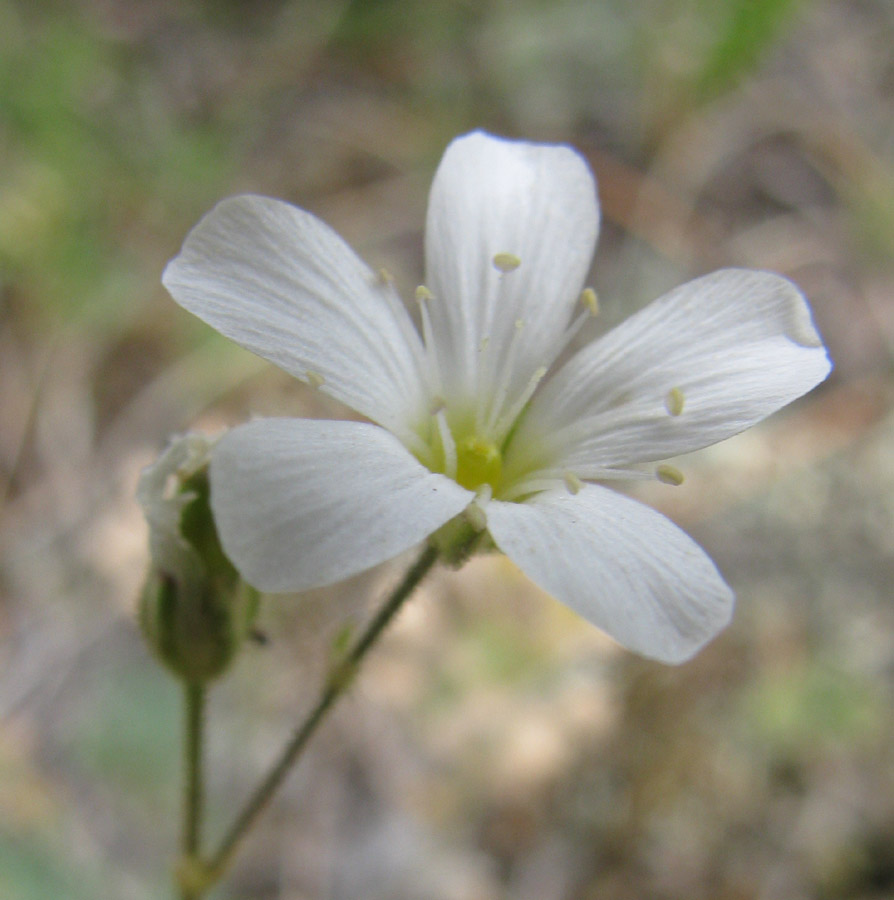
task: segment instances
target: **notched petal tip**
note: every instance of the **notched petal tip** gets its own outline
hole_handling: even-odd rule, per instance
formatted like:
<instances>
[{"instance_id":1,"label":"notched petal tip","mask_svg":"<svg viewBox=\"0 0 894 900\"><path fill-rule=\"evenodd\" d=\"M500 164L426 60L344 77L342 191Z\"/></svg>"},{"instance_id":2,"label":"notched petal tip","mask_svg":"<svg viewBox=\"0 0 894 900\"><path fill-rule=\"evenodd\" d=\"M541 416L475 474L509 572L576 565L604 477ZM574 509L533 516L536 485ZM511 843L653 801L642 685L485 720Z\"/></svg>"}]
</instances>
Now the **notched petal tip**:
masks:
<instances>
[{"instance_id":1,"label":"notched petal tip","mask_svg":"<svg viewBox=\"0 0 894 900\"><path fill-rule=\"evenodd\" d=\"M805 348L824 348L824 343L814 323L809 302L800 288L788 278L771 271L742 269L718 270L715 276L734 276L751 281L756 295L764 295L778 300L777 316L785 336L794 343Z\"/></svg>"},{"instance_id":2,"label":"notched petal tip","mask_svg":"<svg viewBox=\"0 0 894 900\"><path fill-rule=\"evenodd\" d=\"M785 332L786 336L795 343L806 348L824 348L824 343L814 324L811 311L803 294L792 284L786 311Z\"/></svg>"},{"instance_id":3,"label":"notched petal tip","mask_svg":"<svg viewBox=\"0 0 894 900\"><path fill-rule=\"evenodd\" d=\"M184 277L189 278L188 267L205 256L205 242L206 234L214 232L220 227L220 223L241 222L254 217L263 216L265 210L275 206L287 206L286 202L258 194L247 193L230 196L219 201L199 219L186 235L179 253L170 259L163 270L161 281L167 290L179 301L176 291ZM209 258L212 262L214 257L210 252Z\"/></svg>"},{"instance_id":4,"label":"notched petal tip","mask_svg":"<svg viewBox=\"0 0 894 900\"><path fill-rule=\"evenodd\" d=\"M671 645L665 645L659 650L643 650L639 651L643 656L668 665L680 665L691 660L722 633L731 623L735 607L735 594L729 586L722 582L722 589L718 591L715 601L716 604L711 618L689 636L681 632L682 639Z\"/></svg>"}]
</instances>

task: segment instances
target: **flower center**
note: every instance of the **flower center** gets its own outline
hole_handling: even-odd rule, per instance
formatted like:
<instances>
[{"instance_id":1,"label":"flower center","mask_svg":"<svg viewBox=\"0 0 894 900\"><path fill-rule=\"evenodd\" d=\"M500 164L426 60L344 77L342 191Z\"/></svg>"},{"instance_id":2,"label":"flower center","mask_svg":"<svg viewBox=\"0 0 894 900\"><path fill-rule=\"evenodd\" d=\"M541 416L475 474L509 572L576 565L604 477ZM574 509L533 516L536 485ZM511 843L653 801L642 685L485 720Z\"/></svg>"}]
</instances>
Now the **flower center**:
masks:
<instances>
[{"instance_id":1,"label":"flower center","mask_svg":"<svg viewBox=\"0 0 894 900\"><path fill-rule=\"evenodd\" d=\"M592 288L584 289L579 300L585 308L563 332L542 349L546 364L533 368L534 359L526 359L528 326L524 318L515 319L514 328L495 321L493 334L486 331L473 349L478 356L469 364L477 377L474 385L442 380L442 367L460 365L460 360L440 355L448 348L438 342L429 311L430 304L439 302L426 285L419 285L414 293L419 306L423 340L429 357L432 393L424 419L413 429L407 447L431 472L442 473L466 489L491 498L514 499L563 484L573 494L582 488L579 475L553 467L548 450L527 438L521 452L513 444L513 437L550 363L570 341L586 320L598 314L598 300ZM498 252L492 258L493 266L498 270L501 283L523 264L515 253ZM673 397L674 409L681 404Z\"/></svg>"},{"instance_id":2,"label":"flower center","mask_svg":"<svg viewBox=\"0 0 894 900\"><path fill-rule=\"evenodd\" d=\"M497 446L492 442L474 434L464 438L457 443L456 452L456 473L455 480L462 486L470 490L476 490L487 482L495 492L502 475L502 456Z\"/></svg>"}]
</instances>

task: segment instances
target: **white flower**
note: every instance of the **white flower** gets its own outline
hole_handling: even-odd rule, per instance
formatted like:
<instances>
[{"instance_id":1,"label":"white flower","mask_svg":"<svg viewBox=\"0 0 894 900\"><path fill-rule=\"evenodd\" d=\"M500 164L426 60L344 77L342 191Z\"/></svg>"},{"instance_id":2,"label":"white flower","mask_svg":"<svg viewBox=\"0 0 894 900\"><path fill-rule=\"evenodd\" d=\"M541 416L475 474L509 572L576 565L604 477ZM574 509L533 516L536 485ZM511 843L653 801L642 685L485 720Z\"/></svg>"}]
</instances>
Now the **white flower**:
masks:
<instances>
[{"instance_id":1,"label":"white flower","mask_svg":"<svg viewBox=\"0 0 894 900\"><path fill-rule=\"evenodd\" d=\"M196 226L164 273L164 284L178 302L222 333L363 414L374 422L263 419L234 429L216 447L211 468L212 503L225 550L249 582L266 591L294 591L331 583L391 558L422 540L470 506L497 545L535 582L629 648L669 663L687 659L730 620L733 595L705 553L665 517L603 485L619 478L642 477L642 466L706 446L740 432L809 390L827 375L830 364L803 297L791 282L765 271L725 270L697 279L665 295L557 367L557 361L583 319L595 311L596 295L583 288L596 241L599 217L594 181L583 159L570 148L508 141L478 132L452 142L434 178L427 217L425 286L419 288L421 336L385 273L376 274L326 225L307 212L275 200L247 195L224 200ZM677 470L661 465L649 475L676 482Z\"/></svg>"}]
</instances>

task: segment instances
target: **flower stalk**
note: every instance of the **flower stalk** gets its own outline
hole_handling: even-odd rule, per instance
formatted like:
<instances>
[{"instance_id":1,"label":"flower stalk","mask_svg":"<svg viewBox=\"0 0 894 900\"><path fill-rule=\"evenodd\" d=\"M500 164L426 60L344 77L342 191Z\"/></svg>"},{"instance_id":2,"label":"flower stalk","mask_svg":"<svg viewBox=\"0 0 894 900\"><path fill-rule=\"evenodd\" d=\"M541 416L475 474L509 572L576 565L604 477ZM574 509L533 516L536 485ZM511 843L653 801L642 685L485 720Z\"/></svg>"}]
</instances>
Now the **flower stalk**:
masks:
<instances>
[{"instance_id":1,"label":"flower stalk","mask_svg":"<svg viewBox=\"0 0 894 900\"><path fill-rule=\"evenodd\" d=\"M265 809L293 767L301 757L308 743L339 698L348 690L363 660L406 601L439 559L440 552L434 545L428 544L397 587L378 611L350 649L333 667L314 706L294 734L267 775L255 790L207 863L199 866L202 876L200 889L191 894L183 892L183 900L197 900L224 876L242 841ZM197 842L199 835L197 830L192 838ZM189 853L185 842L184 851Z\"/></svg>"},{"instance_id":2,"label":"flower stalk","mask_svg":"<svg viewBox=\"0 0 894 900\"><path fill-rule=\"evenodd\" d=\"M201 880L194 877L201 867L197 865L201 851L201 838L204 801L203 749L204 741L204 718L207 693L205 685L200 682L185 682L183 688L185 717L184 738L184 781L183 820L181 840L181 857L178 873L182 900L196 900L202 893Z\"/></svg>"}]
</instances>

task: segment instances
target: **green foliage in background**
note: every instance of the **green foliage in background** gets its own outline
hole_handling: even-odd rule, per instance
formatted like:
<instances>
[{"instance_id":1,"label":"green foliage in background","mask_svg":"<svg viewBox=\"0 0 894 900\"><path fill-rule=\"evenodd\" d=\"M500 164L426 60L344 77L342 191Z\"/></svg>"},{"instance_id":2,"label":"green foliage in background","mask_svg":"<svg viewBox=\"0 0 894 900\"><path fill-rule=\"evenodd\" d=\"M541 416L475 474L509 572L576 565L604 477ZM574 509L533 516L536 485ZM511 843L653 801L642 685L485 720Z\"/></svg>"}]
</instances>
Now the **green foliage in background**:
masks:
<instances>
[{"instance_id":1,"label":"green foliage in background","mask_svg":"<svg viewBox=\"0 0 894 900\"><path fill-rule=\"evenodd\" d=\"M696 97L701 101L709 100L732 88L760 62L761 55L773 44L804 0L732 0L722 3L699 0L695 19L704 19L707 46L693 79L693 89Z\"/></svg>"},{"instance_id":2,"label":"green foliage in background","mask_svg":"<svg viewBox=\"0 0 894 900\"><path fill-rule=\"evenodd\" d=\"M167 100L160 48L136 48L119 39L98 32L88 18L71 9L42 18L37 10L23 11L9 4L0 6L0 210L0 267L8 290L11 279L30 314L102 327L122 321L147 294L147 284L157 276L158 257L153 244L168 231L169 219L192 214L192 203L213 199L239 160L222 115L207 121L191 118Z\"/></svg>"}]
</instances>

